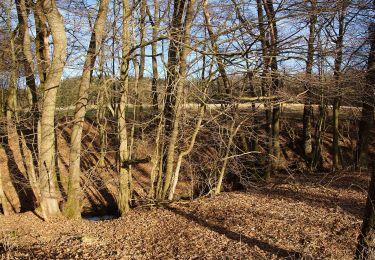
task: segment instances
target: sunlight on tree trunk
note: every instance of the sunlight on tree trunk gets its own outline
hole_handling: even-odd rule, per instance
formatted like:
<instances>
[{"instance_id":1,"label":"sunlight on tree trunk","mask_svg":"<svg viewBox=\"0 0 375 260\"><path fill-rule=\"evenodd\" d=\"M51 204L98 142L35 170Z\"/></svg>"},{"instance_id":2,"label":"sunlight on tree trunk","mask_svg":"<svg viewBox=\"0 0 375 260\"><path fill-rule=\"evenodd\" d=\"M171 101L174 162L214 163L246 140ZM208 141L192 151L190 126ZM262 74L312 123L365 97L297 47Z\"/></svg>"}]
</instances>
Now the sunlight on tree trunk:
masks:
<instances>
[{"instance_id":1,"label":"sunlight on tree trunk","mask_svg":"<svg viewBox=\"0 0 375 260\"><path fill-rule=\"evenodd\" d=\"M39 176L41 192L41 202L44 214L47 218L50 217L60 215L60 211L58 203L59 197L59 193L56 189L55 177L55 136L54 132L55 124L54 125L57 92L60 82L67 54L67 41L63 19L58 10L54 0L43 0L43 11L44 11L51 31L54 47L52 59L52 63L48 72L46 80L43 85L43 95L41 121L41 136L42 142L40 145L39 172Z\"/></svg>"},{"instance_id":2,"label":"sunlight on tree trunk","mask_svg":"<svg viewBox=\"0 0 375 260\"><path fill-rule=\"evenodd\" d=\"M64 214L69 218L80 218L81 214L81 203L82 197L80 183L81 169L80 171L81 161L81 147L83 126L88 100L88 94L96 58L99 52L102 41L108 8L109 0L101 0L99 9L92 33L80 82L78 100L76 104L70 147L69 170L68 197L64 210Z\"/></svg>"}]
</instances>

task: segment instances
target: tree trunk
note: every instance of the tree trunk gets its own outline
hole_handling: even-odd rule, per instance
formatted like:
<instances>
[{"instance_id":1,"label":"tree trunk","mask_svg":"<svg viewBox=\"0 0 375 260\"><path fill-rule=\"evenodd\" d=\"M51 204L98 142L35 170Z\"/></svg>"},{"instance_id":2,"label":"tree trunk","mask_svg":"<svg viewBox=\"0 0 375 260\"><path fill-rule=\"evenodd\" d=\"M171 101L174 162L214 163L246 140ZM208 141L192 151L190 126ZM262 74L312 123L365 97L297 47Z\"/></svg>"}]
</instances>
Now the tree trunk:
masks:
<instances>
[{"instance_id":1,"label":"tree trunk","mask_svg":"<svg viewBox=\"0 0 375 260\"><path fill-rule=\"evenodd\" d=\"M257 0L257 12L259 32L259 36L261 44L263 65L261 79L261 84L262 96L269 96L269 88L267 85L267 78L269 71L270 62L269 47L269 42L266 35L265 24L263 14L263 9L262 0ZM266 153L267 163L269 164L271 156L272 148L271 123L271 109L269 103L265 102L264 104L265 108L265 120L266 118L265 128L268 139L266 143L266 150L265 148ZM271 173L271 167L267 167L264 174L264 179L269 181Z\"/></svg>"},{"instance_id":2,"label":"tree trunk","mask_svg":"<svg viewBox=\"0 0 375 260\"><path fill-rule=\"evenodd\" d=\"M339 144L339 135L340 137L339 128L339 113L340 103L340 99L339 97L335 97L333 104L333 134L332 153L332 157L333 169L334 171L338 169L340 163L339 158L340 149Z\"/></svg>"},{"instance_id":3,"label":"tree trunk","mask_svg":"<svg viewBox=\"0 0 375 260\"><path fill-rule=\"evenodd\" d=\"M6 121L7 133L7 137L9 140L11 136L15 134L16 130L14 126L14 121L16 121L18 116L17 113L17 62L15 44L14 37L15 39L15 33L12 28L11 19L11 9L10 7L6 10L7 16L6 18L7 28L10 38L10 44L9 42L11 61L11 70L10 79L7 96L6 103ZM4 215L10 213L4 191L2 190L1 198L2 202L3 210ZM8 172L12 172L10 168L8 168Z\"/></svg>"},{"instance_id":4,"label":"tree trunk","mask_svg":"<svg viewBox=\"0 0 375 260\"><path fill-rule=\"evenodd\" d=\"M309 164L311 161L312 149L311 126L311 122L313 113L313 109L311 105L311 82L310 82L314 60L314 50L315 32L315 28L317 21L317 15L316 11L317 1L315 0L310 0L309 21L309 30L308 45L306 67L306 92L307 90L306 97L304 106L303 117L303 146L305 158Z\"/></svg>"},{"instance_id":5,"label":"tree trunk","mask_svg":"<svg viewBox=\"0 0 375 260\"><path fill-rule=\"evenodd\" d=\"M219 49L216 42L216 38L212 28L211 20L208 8L208 0L204 0L203 3L203 9L205 21L206 28L208 32L212 48L215 55L214 55L217 62L219 72L222 78L223 82L224 89L227 95L231 93L231 89L230 84L225 68L225 66L222 59L220 55Z\"/></svg>"},{"instance_id":6,"label":"tree trunk","mask_svg":"<svg viewBox=\"0 0 375 260\"><path fill-rule=\"evenodd\" d=\"M358 238L358 242L354 259L375 259L375 211L374 207L375 201L375 171L373 170L371 178L370 187L369 187L367 200L362 225L361 232Z\"/></svg>"},{"instance_id":7,"label":"tree trunk","mask_svg":"<svg viewBox=\"0 0 375 260\"><path fill-rule=\"evenodd\" d=\"M363 99L362 114L359 126L359 138L357 148L357 166L362 167L368 167L368 146L370 138L370 132L373 126L374 116L374 104L375 106L374 97L375 73L375 23L371 23L369 26L369 40L371 44L371 49L369 54L368 63L368 68L367 72L366 79L367 86L365 95Z\"/></svg>"},{"instance_id":8,"label":"tree trunk","mask_svg":"<svg viewBox=\"0 0 375 260\"><path fill-rule=\"evenodd\" d=\"M60 210L58 204L59 195L55 185L55 172L54 145L55 141L54 126L54 121L56 102L57 91L59 86L67 54L67 41L63 19L57 8L55 0L43 0L42 4L51 32L54 45L52 63L48 72L46 80L43 86L43 95L41 121L41 137L42 143L40 144L39 173L42 200L41 202L45 217L52 217L60 214Z\"/></svg>"},{"instance_id":9,"label":"tree trunk","mask_svg":"<svg viewBox=\"0 0 375 260\"><path fill-rule=\"evenodd\" d=\"M337 170L340 164L339 155L340 157L339 137L340 139L339 124L339 112L341 100L340 85L340 80L341 68L343 57L343 44L345 29L345 17L347 6L348 5L347 1L343 1L338 3L340 7L338 11L339 13L338 23L339 28L338 35L336 40L335 53L334 72L335 86L335 90L336 94L333 103L333 139L332 146L333 170Z\"/></svg>"},{"instance_id":10,"label":"tree trunk","mask_svg":"<svg viewBox=\"0 0 375 260\"><path fill-rule=\"evenodd\" d=\"M139 74L139 80L142 80L144 76L145 64L145 45L144 47L146 29L145 24L146 18L146 14L147 4L146 0L140 0L140 25L140 44L141 46L140 51L140 55Z\"/></svg>"},{"instance_id":11,"label":"tree trunk","mask_svg":"<svg viewBox=\"0 0 375 260\"><path fill-rule=\"evenodd\" d=\"M270 57L271 79L272 84L271 88L274 95L279 88L278 67L277 61L278 49L278 35L276 21L276 14L274 9L272 0L263 0L264 9L265 9L268 20L268 24L270 36L270 42L269 53ZM280 159L280 152L281 154L279 137L280 133L280 122L281 104L274 104L272 111L271 129L272 143L272 151L273 159L271 165L273 170L279 169Z\"/></svg>"},{"instance_id":12,"label":"tree trunk","mask_svg":"<svg viewBox=\"0 0 375 260\"><path fill-rule=\"evenodd\" d=\"M154 0L154 13L152 18L150 11L149 13L149 17L152 27L152 42L151 46L152 50L152 73L153 71L152 80L152 86L151 90L152 94L152 102L154 111L158 111L158 82L157 82L159 77L158 73L157 56L157 43L158 33L159 23L160 25L158 14L159 16L159 2L158 0Z\"/></svg>"},{"instance_id":13,"label":"tree trunk","mask_svg":"<svg viewBox=\"0 0 375 260\"><path fill-rule=\"evenodd\" d=\"M128 144L128 140L126 124L126 109L129 87L129 77L128 73L129 67L129 59L128 55L130 48L130 20L131 12L128 0L123 0L123 25L122 48L121 82L121 94L117 120L118 120L119 153L120 166L119 192L118 207L120 215L123 216L130 211L130 206L130 174L128 166L123 163L129 159Z\"/></svg>"},{"instance_id":14,"label":"tree trunk","mask_svg":"<svg viewBox=\"0 0 375 260\"><path fill-rule=\"evenodd\" d=\"M97 55L98 55L104 32L109 1L110 0L101 0L97 17L95 22L90 41L79 87L79 94L75 109L74 121L71 138L70 148L69 169L68 196L66 205L64 209L65 215L69 218L80 218L81 210L81 203L82 197L80 183L81 146L83 126L88 99L88 94L90 86L92 73Z\"/></svg>"},{"instance_id":15,"label":"tree trunk","mask_svg":"<svg viewBox=\"0 0 375 260\"><path fill-rule=\"evenodd\" d=\"M179 122L181 115L181 107L183 90L187 69L186 59L190 51L189 47L190 45L190 31L193 18L193 13L195 2L197 0L188 0L184 25L182 28L181 17L182 13L177 13L184 8L184 0L175 0L175 7L173 17L172 37L170 45L171 45L169 52L168 63L171 73L168 78L168 89L172 90L174 88L176 89L172 92L168 92L169 100L167 98L168 106L168 111L165 117L167 121L166 124L166 133L169 138L167 145L167 149L165 171L165 180L162 193L162 198L165 199L169 190L173 173L175 147L177 142ZM180 50L179 55L179 59L177 59L178 50ZM177 68L179 63L179 69ZM174 116L172 110L174 110Z\"/></svg>"},{"instance_id":16,"label":"tree trunk","mask_svg":"<svg viewBox=\"0 0 375 260\"><path fill-rule=\"evenodd\" d=\"M38 104L37 91L34 73L33 56L31 50L31 44L29 30L28 16L28 12L25 0L16 0L17 13L18 15L20 38L22 46L21 58L25 73L26 80L26 84L31 91L32 99L31 110L36 117L35 120L38 121Z\"/></svg>"},{"instance_id":17,"label":"tree trunk","mask_svg":"<svg viewBox=\"0 0 375 260\"><path fill-rule=\"evenodd\" d=\"M42 9L42 1L37 1L34 7L34 16L36 32L36 36L35 43L37 51L36 54L38 68L38 72L41 84L45 82L47 76L47 72L50 65L50 61L49 44L48 40L50 35L47 24L47 21Z\"/></svg>"},{"instance_id":18,"label":"tree trunk","mask_svg":"<svg viewBox=\"0 0 375 260\"><path fill-rule=\"evenodd\" d=\"M4 188L3 190L2 175L2 169L0 169L0 203L2 207L3 213L6 216L10 214L10 211L7 199L5 195Z\"/></svg>"}]
</instances>

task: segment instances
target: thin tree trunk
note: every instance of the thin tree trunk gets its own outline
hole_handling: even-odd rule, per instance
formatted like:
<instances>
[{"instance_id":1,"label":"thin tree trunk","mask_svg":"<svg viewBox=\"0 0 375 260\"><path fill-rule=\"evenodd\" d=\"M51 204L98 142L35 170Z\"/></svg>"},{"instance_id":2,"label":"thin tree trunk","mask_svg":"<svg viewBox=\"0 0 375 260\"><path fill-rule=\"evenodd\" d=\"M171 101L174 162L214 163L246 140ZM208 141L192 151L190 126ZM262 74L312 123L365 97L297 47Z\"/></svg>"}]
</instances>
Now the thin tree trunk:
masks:
<instances>
[{"instance_id":1,"label":"thin tree trunk","mask_svg":"<svg viewBox=\"0 0 375 260\"><path fill-rule=\"evenodd\" d=\"M17 62L15 44L15 33L12 28L11 19L11 8L8 8L6 11L7 18L6 16L7 29L9 34L10 40L9 46L10 48L11 64L11 68L10 80L8 89L7 93L6 106L6 116L7 138L10 139L16 132L14 122L17 121L18 116L17 113ZM9 214L9 208L6 200L4 191L3 190L2 198L3 210L4 214ZM10 173L11 171L9 168L8 170Z\"/></svg>"},{"instance_id":2,"label":"thin tree trunk","mask_svg":"<svg viewBox=\"0 0 375 260\"><path fill-rule=\"evenodd\" d=\"M22 45L22 49L20 53L20 62L23 66L25 72L26 84L31 93L31 106L32 140L29 148L23 133L21 129L17 129L21 143L21 148L25 157L26 167L32 190L39 204L40 202L40 188L37 183L34 164L37 165L38 149L38 136L39 114L37 90L35 75L31 42L29 30L29 24L28 20L29 12L28 7L25 0L16 0L16 7L18 16L19 28L20 34L19 32L20 44Z\"/></svg>"},{"instance_id":3,"label":"thin tree trunk","mask_svg":"<svg viewBox=\"0 0 375 260\"><path fill-rule=\"evenodd\" d=\"M309 164L311 160L312 149L311 126L311 122L313 113L313 109L311 103L311 79L312 69L314 61L314 50L315 32L315 28L317 21L317 17L316 8L317 4L316 0L310 0L309 21L309 30L308 45L306 67L306 92L307 90L306 97L304 106L303 117L303 141L304 155Z\"/></svg>"},{"instance_id":4,"label":"thin tree trunk","mask_svg":"<svg viewBox=\"0 0 375 260\"><path fill-rule=\"evenodd\" d=\"M235 129L236 117L235 115L235 118L233 118L232 124L231 124L228 142L226 148L225 154L223 159L223 163L221 167L219 172L219 176L217 184L215 190L215 194L219 194L221 192L222 184L227 166L229 159L230 152L232 147L234 137L238 131L240 127L240 123ZM237 111L234 112L237 113Z\"/></svg>"},{"instance_id":5,"label":"thin tree trunk","mask_svg":"<svg viewBox=\"0 0 375 260\"><path fill-rule=\"evenodd\" d=\"M152 79L152 86L151 90L152 94L152 102L154 111L158 111L158 80L159 76L158 74L157 53L157 43L158 33L159 23L160 25L158 14L159 16L159 2L158 0L154 0L154 13L152 18L150 11L149 16L150 22L152 26L152 42L151 46L152 50L152 70L153 74Z\"/></svg>"},{"instance_id":6,"label":"thin tree trunk","mask_svg":"<svg viewBox=\"0 0 375 260\"><path fill-rule=\"evenodd\" d=\"M48 40L50 35L47 24L47 20L43 12L42 7L42 1L37 1L34 7L34 16L36 32L36 36L35 43L37 51L36 54L39 78L42 85L45 81L47 76L47 72L50 65L50 61L49 44Z\"/></svg>"},{"instance_id":7,"label":"thin tree trunk","mask_svg":"<svg viewBox=\"0 0 375 260\"><path fill-rule=\"evenodd\" d=\"M219 72L222 78L224 87L226 94L230 94L231 93L231 89L230 84L225 68L225 66L222 59L220 55L219 49L217 45L216 40L217 40L213 31L211 20L208 8L208 0L204 0L203 3L203 9L205 20L205 25L208 32L211 44L213 51L215 54L215 58L217 62Z\"/></svg>"},{"instance_id":8,"label":"thin tree trunk","mask_svg":"<svg viewBox=\"0 0 375 260\"><path fill-rule=\"evenodd\" d=\"M43 96L41 120L41 135L42 143L40 144L39 173L41 193L41 202L44 214L47 218L61 214L58 204L59 195L55 185L55 172L54 145L55 141L54 126L54 121L57 91L59 86L67 54L67 41L63 19L57 8L55 0L43 0L42 4L44 12L46 16L52 36L54 45L52 63L48 72L46 80L43 86Z\"/></svg>"},{"instance_id":9,"label":"thin tree trunk","mask_svg":"<svg viewBox=\"0 0 375 260\"><path fill-rule=\"evenodd\" d=\"M336 40L335 55L334 70L335 88L336 94L333 103L333 139L332 146L333 170L337 170L340 164L339 155L340 157L339 137L340 139L339 126L339 112L341 100L340 85L340 80L341 68L343 57L343 44L345 29L345 16L347 5L346 0L345 0L339 3L340 7L339 11L339 28L338 35Z\"/></svg>"},{"instance_id":10,"label":"thin tree trunk","mask_svg":"<svg viewBox=\"0 0 375 260\"><path fill-rule=\"evenodd\" d=\"M314 170L319 167L322 167L323 163L322 158L322 149L323 135L323 131L325 127L326 116L325 107L324 103L323 90L321 90L321 95L319 107L319 115L315 129L315 143L312 155L311 164L311 169Z\"/></svg>"},{"instance_id":11,"label":"thin tree trunk","mask_svg":"<svg viewBox=\"0 0 375 260\"><path fill-rule=\"evenodd\" d=\"M4 188L3 190L2 173L2 169L0 169L0 202L2 207L3 213L6 216L10 214L10 211L7 199L5 195Z\"/></svg>"},{"instance_id":12,"label":"thin tree trunk","mask_svg":"<svg viewBox=\"0 0 375 260\"><path fill-rule=\"evenodd\" d=\"M64 214L69 218L80 218L81 214L81 203L82 197L80 183L81 144L84 119L88 100L88 94L90 86L92 74L97 56L101 45L105 26L109 0L101 0L97 17L95 22L90 41L79 87L79 95L75 110L74 121L71 138L70 147L69 169L68 196L66 205L64 209Z\"/></svg>"},{"instance_id":13,"label":"thin tree trunk","mask_svg":"<svg viewBox=\"0 0 375 260\"><path fill-rule=\"evenodd\" d=\"M276 14L274 9L272 0L263 0L264 7L268 20L268 24L270 36L270 44L269 51L270 57L271 79L272 84L271 88L274 95L279 88L278 67L277 61L278 49L278 34L276 22ZM271 125L272 139L272 153L273 157L272 169L275 170L279 168L280 160L280 155L281 153L279 136L280 134L280 122L281 104L280 103L273 105Z\"/></svg>"},{"instance_id":14,"label":"thin tree trunk","mask_svg":"<svg viewBox=\"0 0 375 260\"><path fill-rule=\"evenodd\" d=\"M169 193L168 200L173 200L174 195L177 185L179 177L179 174L182 162L182 159L191 152L194 146L196 138L201 128L203 118L205 109L205 103L206 89L203 93L204 97L203 96L204 100L203 100L199 110L198 120L195 127L194 131L191 137L190 142L188 146L185 150L180 153L178 158L175 171L172 182L172 185Z\"/></svg>"},{"instance_id":15,"label":"thin tree trunk","mask_svg":"<svg viewBox=\"0 0 375 260\"><path fill-rule=\"evenodd\" d=\"M18 17L20 37L22 44L21 59L24 67L26 80L26 84L31 91L32 99L31 110L36 118L36 122L38 119L38 107L37 102L38 102L36 85L34 73L33 56L31 50L31 45L29 29L28 16L28 12L25 0L16 0L16 4Z\"/></svg>"},{"instance_id":16,"label":"thin tree trunk","mask_svg":"<svg viewBox=\"0 0 375 260\"><path fill-rule=\"evenodd\" d=\"M123 24L122 47L122 55L121 76L121 94L119 107L118 114L118 127L119 147L120 171L118 209L119 207L119 212L122 216L129 212L130 208L130 174L128 166L123 163L129 159L128 144L128 140L126 124L126 108L128 96L129 86L129 77L128 73L129 67L129 59L128 55L130 48L130 20L131 12L128 0L123 0Z\"/></svg>"},{"instance_id":17,"label":"thin tree trunk","mask_svg":"<svg viewBox=\"0 0 375 260\"><path fill-rule=\"evenodd\" d=\"M257 14L258 20L259 36L261 44L263 65L261 78L261 82L262 96L269 96L269 89L267 85L267 77L269 70L270 62L269 47L269 43L266 36L265 25L263 14L262 0L257 0ZM265 128L268 139L266 152L267 154L267 158L271 158L272 147L271 124L271 111L270 104L264 103L266 120ZM271 173L271 167L267 167L264 176L265 180L269 180Z\"/></svg>"},{"instance_id":18,"label":"thin tree trunk","mask_svg":"<svg viewBox=\"0 0 375 260\"><path fill-rule=\"evenodd\" d=\"M96 117L98 124L99 132L100 148L99 167L105 167L105 159L107 148L107 134L106 130L107 124L106 111L107 103L107 99L105 98L107 90L107 83L105 77L104 69L105 57L105 50L106 49L102 48L100 58L100 75L99 80L100 88L97 99L97 104L98 108L96 113ZM102 46L104 46L104 42L103 40Z\"/></svg>"},{"instance_id":19,"label":"thin tree trunk","mask_svg":"<svg viewBox=\"0 0 375 260\"><path fill-rule=\"evenodd\" d=\"M146 18L146 14L147 4L146 0L140 0L140 37L140 44L141 46L140 51L140 55L139 74L139 80L142 80L144 76L145 64L145 46L144 46L146 30L145 24Z\"/></svg>"}]
</instances>

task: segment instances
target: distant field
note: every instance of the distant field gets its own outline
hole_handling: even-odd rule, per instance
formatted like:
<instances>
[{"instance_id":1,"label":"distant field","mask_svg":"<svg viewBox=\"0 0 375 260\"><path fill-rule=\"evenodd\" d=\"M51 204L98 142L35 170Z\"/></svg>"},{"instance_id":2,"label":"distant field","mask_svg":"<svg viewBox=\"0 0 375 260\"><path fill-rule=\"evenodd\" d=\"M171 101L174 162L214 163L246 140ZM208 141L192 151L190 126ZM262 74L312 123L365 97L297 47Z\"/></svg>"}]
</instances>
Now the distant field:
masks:
<instances>
[{"instance_id":1,"label":"distant field","mask_svg":"<svg viewBox=\"0 0 375 260\"><path fill-rule=\"evenodd\" d=\"M294 118L303 114L304 105L299 103L282 103L282 118ZM355 119L360 117L361 113L361 107L341 106L340 109L340 116L344 119ZM241 103L237 105L240 110L251 110L253 105L254 104L257 112L261 112L265 110L264 103L256 102L257 103ZM58 115L73 116L74 114L75 106L71 106L67 107L60 107L56 109L58 114ZM223 104L206 104L206 111L210 112L213 111L219 111L223 109ZM201 105L197 103L188 103L183 105L185 109L197 111ZM87 105L87 116L94 116L98 105ZM153 106L149 104L143 104L142 107L144 112L149 111ZM319 105L312 105L314 113L314 116L318 116L319 112ZM332 107L330 104L327 108L328 116L332 116ZM134 105L129 103L128 108L128 112L130 113L133 111Z\"/></svg>"}]
</instances>

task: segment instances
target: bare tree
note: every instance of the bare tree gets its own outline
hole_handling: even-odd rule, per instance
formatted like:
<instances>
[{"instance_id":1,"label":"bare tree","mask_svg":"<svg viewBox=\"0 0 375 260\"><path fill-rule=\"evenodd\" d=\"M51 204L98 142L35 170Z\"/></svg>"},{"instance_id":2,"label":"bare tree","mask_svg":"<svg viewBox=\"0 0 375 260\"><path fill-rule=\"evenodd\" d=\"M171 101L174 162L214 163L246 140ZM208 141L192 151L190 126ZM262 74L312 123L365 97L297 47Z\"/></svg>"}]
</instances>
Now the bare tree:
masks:
<instances>
[{"instance_id":1,"label":"bare tree","mask_svg":"<svg viewBox=\"0 0 375 260\"><path fill-rule=\"evenodd\" d=\"M371 45L371 48L368 60L368 64L366 80L367 85L366 88L366 92L363 97L362 114L361 119L359 125L359 138L357 148L357 165L361 167L367 167L368 163L368 149L370 138L370 132L372 128L373 124L374 116L374 95L375 73L375 23L371 23L369 26L369 30L370 34L369 37L369 41ZM375 8L375 2L374 4L374 10Z\"/></svg>"},{"instance_id":2,"label":"bare tree","mask_svg":"<svg viewBox=\"0 0 375 260\"><path fill-rule=\"evenodd\" d=\"M81 146L83 126L88 100L88 93L90 86L92 74L94 67L96 58L99 52L102 41L108 8L109 0L101 0L100 2L98 14L93 29L89 46L87 53L85 62L79 87L79 94L75 109L74 122L71 138L69 166L69 178L67 203L65 207L65 215L70 218L79 218L81 211L81 202L80 179Z\"/></svg>"},{"instance_id":3,"label":"bare tree","mask_svg":"<svg viewBox=\"0 0 375 260\"><path fill-rule=\"evenodd\" d=\"M193 12L195 4L195 0L188 0L186 10L184 23L182 23L182 17L185 4L185 0L174 0L174 9L172 23L170 44L168 56L167 94L166 92L165 108L164 112L166 121L165 135L167 140L165 160L163 165L165 176L165 180L162 191L161 198L165 199L169 190L173 174L174 160L176 144L178 136L181 113L182 97L184 84L187 71L187 56L190 51L189 47L190 43L190 33L193 17Z\"/></svg>"},{"instance_id":4,"label":"bare tree","mask_svg":"<svg viewBox=\"0 0 375 260\"><path fill-rule=\"evenodd\" d=\"M312 149L311 136L311 122L313 113L313 109L311 103L311 90L309 85L311 84L311 77L314 60L315 45L314 47L316 30L317 16L317 0L310 0L309 3L310 4L309 9L309 29L308 44L306 66L306 85L307 95L304 107L303 118L303 138L304 154L306 158L310 163L311 159Z\"/></svg>"},{"instance_id":5,"label":"bare tree","mask_svg":"<svg viewBox=\"0 0 375 260\"><path fill-rule=\"evenodd\" d=\"M41 118L41 135L42 143L40 144L39 173L41 193L41 206L46 218L61 214L58 203L59 197L55 182L55 129L54 121L55 117L56 97L66 59L67 49L67 40L65 31L63 18L59 12L55 0L41 0L42 2L43 11L47 19L49 27L50 28L54 46L52 58L52 62L43 85L42 111Z\"/></svg>"},{"instance_id":6,"label":"bare tree","mask_svg":"<svg viewBox=\"0 0 375 260\"><path fill-rule=\"evenodd\" d=\"M362 112L362 116L359 129L360 133L360 138L358 146L359 160L360 165L367 163L368 143L370 135L370 131L373 125L374 107L374 98L375 70L375 23L371 22L369 26L369 41L371 45L368 60L368 67L366 80L369 88L370 88L370 94L364 98ZM375 210L374 206L375 202L375 171L373 168L371 176L371 180L368 192L366 206L365 208L361 232L358 238L358 242L355 257L355 259L375 259ZM375 0L373 3L373 8L375 8Z\"/></svg>"},{"instance_id":7,"label":"bare tree","mask_svg":"<svg viewBox=\"0 0 375 260\"><path fill-rule=\"evenodd\" d=\"M333 103L333 140L332 147L333 155L332 153L333 161L333 170L335 170L339 167L340 161L340 152L339 141L340 137L339 126L339 112L341 99L340 94L340 78L341 70L343 59L343 54L345 27L345 20L347 8L349 3L345 0L337 2L338 8L338 31L337 36L335 40L335 53L334 70L335 88L338 93L335 95Z\"/></svg>"},{"instance_id":8,"label":"bare tree","mask_svg":"<svg viewBox=\"0 0 375 260\"><path fill-rule=\"evenodd\" d=\"M119 193L118 206L120 214L125 215L130 209L130 180L131 180L128 161L129 159L127 126L126 119L126 108L129 89L129 65L130 59L129 55L130 45L130 25L131 9L128 0L123 0L123 17L122 24L123 28L122 37L122 54L121 77L121 94L119 108L117 114L118 127L119 145L119 158L121 166L120 167Z\"/></svg>"}]
</instances>

